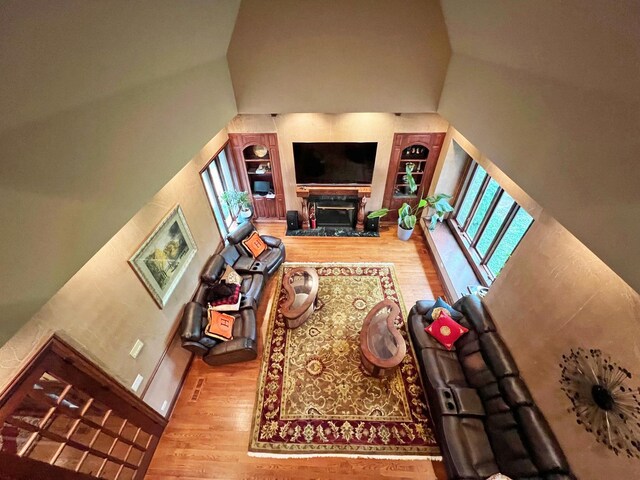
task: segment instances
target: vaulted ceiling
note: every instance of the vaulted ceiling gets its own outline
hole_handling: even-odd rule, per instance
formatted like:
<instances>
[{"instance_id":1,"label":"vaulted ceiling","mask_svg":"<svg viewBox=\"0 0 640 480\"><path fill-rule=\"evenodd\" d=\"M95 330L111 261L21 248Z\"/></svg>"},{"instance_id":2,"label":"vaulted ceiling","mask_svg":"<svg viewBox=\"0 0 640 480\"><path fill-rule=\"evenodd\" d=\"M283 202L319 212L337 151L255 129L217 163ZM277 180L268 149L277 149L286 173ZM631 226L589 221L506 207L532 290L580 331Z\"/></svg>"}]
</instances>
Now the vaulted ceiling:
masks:
<instances>
[{"instance_id":1,"label":"vaulted ceiling","mask_svg":"<svg viewBox=\"0 0 640 480\"><path fill-rule=\"evenodd\" d=\"M161 1L8 0L0 2L0 201L3 207L0 219L7 244L0 255L1 344L45 302L236 113L379 111L404 112L438 111L635 288L640 289L638 177L638 93L640 12L634 0L516 2L505 0L441 0L412 0L392 3L386 0L259 1L255 0Z\"/></svg>"}]
</instances>

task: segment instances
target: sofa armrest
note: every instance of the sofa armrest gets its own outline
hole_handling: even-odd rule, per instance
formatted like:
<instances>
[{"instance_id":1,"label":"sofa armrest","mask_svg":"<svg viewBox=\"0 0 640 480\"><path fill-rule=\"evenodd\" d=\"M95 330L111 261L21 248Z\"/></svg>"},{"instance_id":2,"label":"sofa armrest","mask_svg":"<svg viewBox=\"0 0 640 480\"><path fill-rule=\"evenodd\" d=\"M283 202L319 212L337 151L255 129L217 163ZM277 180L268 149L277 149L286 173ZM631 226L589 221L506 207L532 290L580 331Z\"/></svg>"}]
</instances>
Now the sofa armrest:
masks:
<instances>
[{"instance_id":1,"label":"sofa armrest","mask_svg":"<svg viewBox=\"0 0 640 480\"><path fill-rule=\"evenodd\" d=\"M250 221L240 225L232 232L227 235L227 239L230 243L235 245L240 243L244 239L250 235L255 229L254 225Z\"/></svg>"},{"instance_id":2,"label":"sofa armrest","mask_svg":"<svg viewBox=\"0 0 640 480\"><path fill-rule=\"evenodd\" d=\"M259 237L261 237L265 244L269 247L274 248L278 248L282 242L282 240L276 237L275 237L268 235L262 235Z\"/></svg>"},{"instance_id":3,"label":"sofa armrest","mask_svg":"<svg viewBox=\"0 0 640 480\"><path fill-rule=\"evenodd\" d=\"M201 279L204 283L211 284L215 283L220 277L225 267L225 261L223 257L214 253L210 258L205 265L201 273Z\"/></svg>"},{"instance_id":4,"label":"sofa armrest","mask_svg":"<svg viewBox=\"0 0 640 480\"><path fill-rule=\"evenodd\" d=\"M182 343L182 347L191 352L199 356L203 356L208 353L209 349L207 348L199 342L183 341Z\"/></svg>"},{"instance_id":5,"label":"sofa armrest","mask_svg":"<svg viewBox=\"0 0 640 480\"><path fill-rule=\"evenodd\" d=\"M205 355L204 360L206 364L213 366L252 360L257 358L257 345L255 341L249 338L244 337L240 337L226 342L222 342L211 349L207 355Z\"/></svg>"},{"instance_id":6,"label":"sofa armrest","mask_svg":"<svg viewBox=\"0 0 640 480\"><path fill-rule=\"evenodd\" d=\"M202 328L203 308L199 303L193 302L188 302L185 307L182 315L181 326L182 330L181 339L185 342L199 342L202 337Z\"/></svg>"}]
</instances>

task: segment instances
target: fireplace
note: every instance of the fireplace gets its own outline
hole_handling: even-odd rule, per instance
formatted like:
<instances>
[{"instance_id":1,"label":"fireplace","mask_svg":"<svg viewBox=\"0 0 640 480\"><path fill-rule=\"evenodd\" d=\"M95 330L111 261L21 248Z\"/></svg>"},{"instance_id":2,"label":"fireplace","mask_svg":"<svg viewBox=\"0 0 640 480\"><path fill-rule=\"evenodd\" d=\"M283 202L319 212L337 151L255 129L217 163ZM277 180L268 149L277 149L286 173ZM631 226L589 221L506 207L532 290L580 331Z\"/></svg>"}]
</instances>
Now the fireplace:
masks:
<instances>
[{"instance_id":1,"label":"fireplace","mask_svg":"<svg viewBox=\"0 0 640 480\"><path fill-rule=\"evenodd\" d=\"M322 208L316 207L316 218L317 226L329 226L329 224L344 228L355 228L356 232L364 232L365 207L368 199L371 195L371 187L360 185L349 186L331 185L319 185L315 186L297 185L295 194L301 199L302 213L302 229L309 229L309 207L319 201Z\"/></svg>"},{"instance_id":2,"label":"fireplace","mask_svg":"<svg viewBox=\"0 0 640 480\"><path fill-rule=\"evenodd\" d=\"M355 228L359 201L358 197L350 196L313 196L309 198L309 203L315 206L316 221L318 227L326 227Z\"/></svg>"}]
</instances>

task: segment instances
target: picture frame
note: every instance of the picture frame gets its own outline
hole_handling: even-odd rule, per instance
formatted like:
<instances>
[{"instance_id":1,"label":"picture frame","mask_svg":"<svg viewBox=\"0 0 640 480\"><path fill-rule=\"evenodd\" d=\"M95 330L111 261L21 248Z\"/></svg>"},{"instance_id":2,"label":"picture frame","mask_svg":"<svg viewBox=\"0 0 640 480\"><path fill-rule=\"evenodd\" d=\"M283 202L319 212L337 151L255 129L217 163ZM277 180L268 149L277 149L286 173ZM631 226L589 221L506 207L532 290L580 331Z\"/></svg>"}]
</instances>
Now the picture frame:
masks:
<instances>
[{"instance_id":1,"label":"picture frame","mask_svg":"<svg viewBox=\"0 0 640 480\"><path fill-rule=\"evenodd\" d=\"M160 308L164 308L197 251L197 246L189 228L185 217L180 205L176 205L157 225L132 256L128 262Z\"/></svg>"}]
</instances>

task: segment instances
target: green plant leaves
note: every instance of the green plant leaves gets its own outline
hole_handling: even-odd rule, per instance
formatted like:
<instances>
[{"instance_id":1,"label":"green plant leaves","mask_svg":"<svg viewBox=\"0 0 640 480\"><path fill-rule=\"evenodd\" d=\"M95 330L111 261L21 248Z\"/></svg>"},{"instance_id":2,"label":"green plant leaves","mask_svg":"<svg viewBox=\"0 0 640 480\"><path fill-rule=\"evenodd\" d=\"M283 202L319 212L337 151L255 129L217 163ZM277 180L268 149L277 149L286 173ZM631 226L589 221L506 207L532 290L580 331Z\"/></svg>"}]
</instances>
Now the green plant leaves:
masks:
<instances>
[{"instance_id":1,"label":"green plant leaves","mask_svg":"<svg viewBox=\"0 0 640 480\"><path fill-rule=\"evenodd\" d=\"M403 217L411 214L411 208L407 203L403 203L403 204L398 210L399 217L401 218Z\"/></svg>"},{"instance_id":2,"label":"green plant leaves","mask_svg":"<svg viewBox=\"0 0 640 480\"><path fill-rule=\"evenodd\" d=\"M408 215L403 218L401 223L401 227L406 229L409 230L413 229L416 225L417 219L416 215Z\"/></svg>"},{"instance_id":3,"label":"green plant leaves","mask_svg":"<svg viewBox=\"0 0 640 480\"><path fill-rule=\"evenodd\" d=\"M389 210L388 208L383 208L369 213L366 217L370 219L383 217L388 214Z\"/></svg>"}]
</instances>

